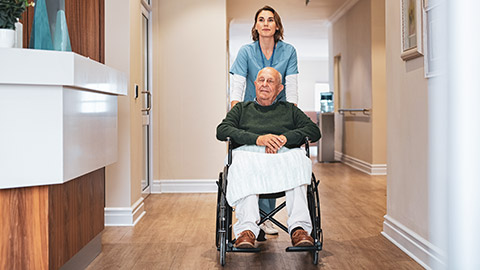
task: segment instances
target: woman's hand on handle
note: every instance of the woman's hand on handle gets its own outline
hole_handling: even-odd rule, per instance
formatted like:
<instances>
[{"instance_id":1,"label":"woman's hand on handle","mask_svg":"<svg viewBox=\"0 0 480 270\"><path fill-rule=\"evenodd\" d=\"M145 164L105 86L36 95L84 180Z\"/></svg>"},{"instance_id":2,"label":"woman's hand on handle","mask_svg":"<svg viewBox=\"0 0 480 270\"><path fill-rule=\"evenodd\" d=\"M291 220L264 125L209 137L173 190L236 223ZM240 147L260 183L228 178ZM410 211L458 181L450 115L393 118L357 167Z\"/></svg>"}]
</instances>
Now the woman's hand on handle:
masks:
<instances>
[{"instance_id":1,"label":"woman's hand on handle","mask_svg":"<svg viewBox=\"0 0 480 270\"><path fill-rule=\"evenodd\" d=\"M234 101L231 101L231 107L229 108L232 108L238 103L240 102L236 100L232 100Z\"/></svg>"}]
</instances>

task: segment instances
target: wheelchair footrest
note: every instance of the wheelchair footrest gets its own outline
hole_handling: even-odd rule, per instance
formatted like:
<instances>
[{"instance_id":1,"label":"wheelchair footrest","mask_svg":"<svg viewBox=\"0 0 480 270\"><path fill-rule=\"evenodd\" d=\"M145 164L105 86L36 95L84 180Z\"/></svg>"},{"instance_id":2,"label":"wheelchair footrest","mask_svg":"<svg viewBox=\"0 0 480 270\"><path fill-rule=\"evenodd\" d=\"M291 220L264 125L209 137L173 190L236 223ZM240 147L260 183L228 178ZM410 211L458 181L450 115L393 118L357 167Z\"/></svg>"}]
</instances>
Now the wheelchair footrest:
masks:
<instances>
[{"instance_id":1,"label":"wheelchair footrest","mask_svg":"<svg viewBox=\"0 0 480 270\"><path fill-rule=\"evenodd\" d=\"M323 248L314 246L306 247L295 247L291 246L293 247L288 247L286 248L286 252L300 252L311 251L320 250Z\"/></svg>"},{"instance_id":2,"label":"wheelchair footrest","mask_svg":"<svg viewBox=\"0 0 480 270\"><path fill-rule=\"evenodd\" d=\"M232 252L237 252L256 253L261 251L260 248L237 248L233 247L227 251Z\"/></svg>"}]
</instances>

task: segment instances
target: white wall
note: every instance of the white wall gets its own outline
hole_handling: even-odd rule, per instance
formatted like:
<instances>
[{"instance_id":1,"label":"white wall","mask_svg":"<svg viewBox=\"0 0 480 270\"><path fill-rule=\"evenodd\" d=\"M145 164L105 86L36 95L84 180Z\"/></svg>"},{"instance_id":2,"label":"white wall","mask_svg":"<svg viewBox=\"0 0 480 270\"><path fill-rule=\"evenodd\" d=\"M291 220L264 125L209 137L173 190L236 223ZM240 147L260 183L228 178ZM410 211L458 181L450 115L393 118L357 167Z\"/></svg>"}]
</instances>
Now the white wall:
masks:
<instances>
[{"instance_id":1,"label":"white wall","mask_svg":"<svg viewBox=\"0 0 480 270\"><path fill-rule=\"evenodd\" d=\"M299 73L298 78L299 98L298 107L304 111L315 111L315 83L328 83L329 77L329 68L328 59L320 60L322 59L299 59L298 64Z\"/></svg>"},{"instance_id":2,"label":"white wall","mask_svg":"<svg viewBox=\"0 0 480 270\"><path fill-rule=\"evenodd\" d=\"M128 96L122 96L118 98L118 158L116 163L106 168L106 207L128 207L131 205L130 190L130 177L131 173L130 158L130 104L131 90L129 86L128 92ZM130 21L123 18L129 18L129 0L106 0L105 5L105 37L105 64L124 72L129 78L130 70L130 59L128 55L130 51L130 30ZM128 57L119 57L125 55Z\"/></svg>"},{"instance_id":3,"label":"white wall","mask_svg":"<svg viewBox=\"0 0 480 270\"><path fill-rule=\"evenodd\" d=\"M125 72L129 78L128 87L128 96L118 97L118 129L119 133L118 144L118 161L106 168L106 196L105 221L106 225L133 225L145 214L141 189L142 167L141 161L142 151L142 138L141 99L135 99L133 94L134 84L141 85L141 41L140 37L141 29L141 2L136 0L106 0L105 5L105 64Z\"/></svg>"},{"instance_id":4,"label":"white wall","mask_svg":"<svg viewBox=\"0 0 480 270\"><path fill-rule=\"evenodd\" d=\"M386 13L387 108L387 158L388 162L387 191L387 211L384 223L384 235L403 249L425 266L431 254L435 253L429 239L429 220L428 149L429 124L428 117L429 106L427 81L424 77L423 56L409 61L403 61L400 57L401 46L400 33L401 26L400 13L400 1L387 1L385 9Z\"/></svg>"},{"instance_id":5,"label":"white wall","mask_svg":"<svg viewBox=\"0 0 480 270\"><path fill-rule=\"evenodd\" d=\"M332 24L331 29L331 35L330 55L333 71L333 57L340 56L341 60L340 69L340 91L337 98L340 104L336 104L337 108L355 109L372 108L372 65L371 58L372 54L371 37L371 23L370 0L360 0L342 17ZM361 161L367 164L372 164L372 121L371 117L358 113L354 116L347 113L343 116L336 115L335 124L335 151L347 156ZM333 79L331 85L333 90Z\"/></svg>"},{"instance_id":6,"label":"white wall","mask_svg":"<svg viewBox=\"0 0 480 270\"><path fill-rule=\"evenodd\" d=\"M226 0L158 0L153 3L153 72L154 169L154 180L199 179L216 179L222 167L225 151L225 144L215 140L216 127L226 115L226 80L227 76L226 49Z\"/></svg>"}]
</instances>

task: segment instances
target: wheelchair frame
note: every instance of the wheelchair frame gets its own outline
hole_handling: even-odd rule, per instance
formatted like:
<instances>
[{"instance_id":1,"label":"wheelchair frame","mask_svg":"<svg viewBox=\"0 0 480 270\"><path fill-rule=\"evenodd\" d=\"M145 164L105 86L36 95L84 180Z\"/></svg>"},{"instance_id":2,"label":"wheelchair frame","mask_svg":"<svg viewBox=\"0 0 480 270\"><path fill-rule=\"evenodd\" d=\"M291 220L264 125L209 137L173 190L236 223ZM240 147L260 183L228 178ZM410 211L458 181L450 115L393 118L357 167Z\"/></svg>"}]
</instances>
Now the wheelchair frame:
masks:
<instances>
[{"instance_id":1,"label":"wheelchair frame","mask_svg":"<svg viewBox=\"0 0 480 270\"><path fill-rule=\"evenodd\" d=\"M220 256L220 263L223 267L226 262L226 252L260 252L260 248L241 249L234 247L235 239L232 238L232 208L226 200L226 194L228 178L228 170L232 162L232 140L227 137L228 149L228 161L223 171L219 173L217 198L216 242L215 243ZM314 266L318 264L318 252L322 250L323 246L323 232L321 227L320 204L318 190L318 181L312 171L311 183L307 188L307 199L310 216L312 223L312 230L311 235L314 240L314 246L310 247L287 247L286 252L311 252ZM286 202L284 202L268 213L260 209L261 220L258 225L262 224L268 219L284 231L288 233L288 228L274 218L274 215L286 206ZM285 192L268 194L261 194L259 198L277 198L285 196ZM305 146L307 157L310 157L309 146L309 138L305 137Z\"/></svg>"}]
</instances>

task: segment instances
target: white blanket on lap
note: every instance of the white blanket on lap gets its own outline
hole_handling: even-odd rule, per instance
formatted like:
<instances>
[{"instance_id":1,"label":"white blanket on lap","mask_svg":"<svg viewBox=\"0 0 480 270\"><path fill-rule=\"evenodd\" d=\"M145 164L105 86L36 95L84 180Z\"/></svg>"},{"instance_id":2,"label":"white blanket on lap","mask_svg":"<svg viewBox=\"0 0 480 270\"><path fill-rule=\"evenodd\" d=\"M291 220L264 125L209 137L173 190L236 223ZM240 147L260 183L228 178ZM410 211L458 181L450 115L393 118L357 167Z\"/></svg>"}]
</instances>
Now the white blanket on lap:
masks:
<instances>
[{"instance_id":1,"label":"white blanket on lap","mask_svg":"<svg viewBox=\"0 0 480 270\"><path fill-rule=\"evenodd\" d=\"M312 166L311 161L306 155L305 151L299 148L291 149L282 147L277 154L265 154L265 147L250 145L248 146L242 146L232 151L232 163L228 172L228 182L226 199L231 206L235 206L240 199L253 194L263 194L274 193L292 189L298 186L311 183Z\"/></svg>"}]
</instances>

